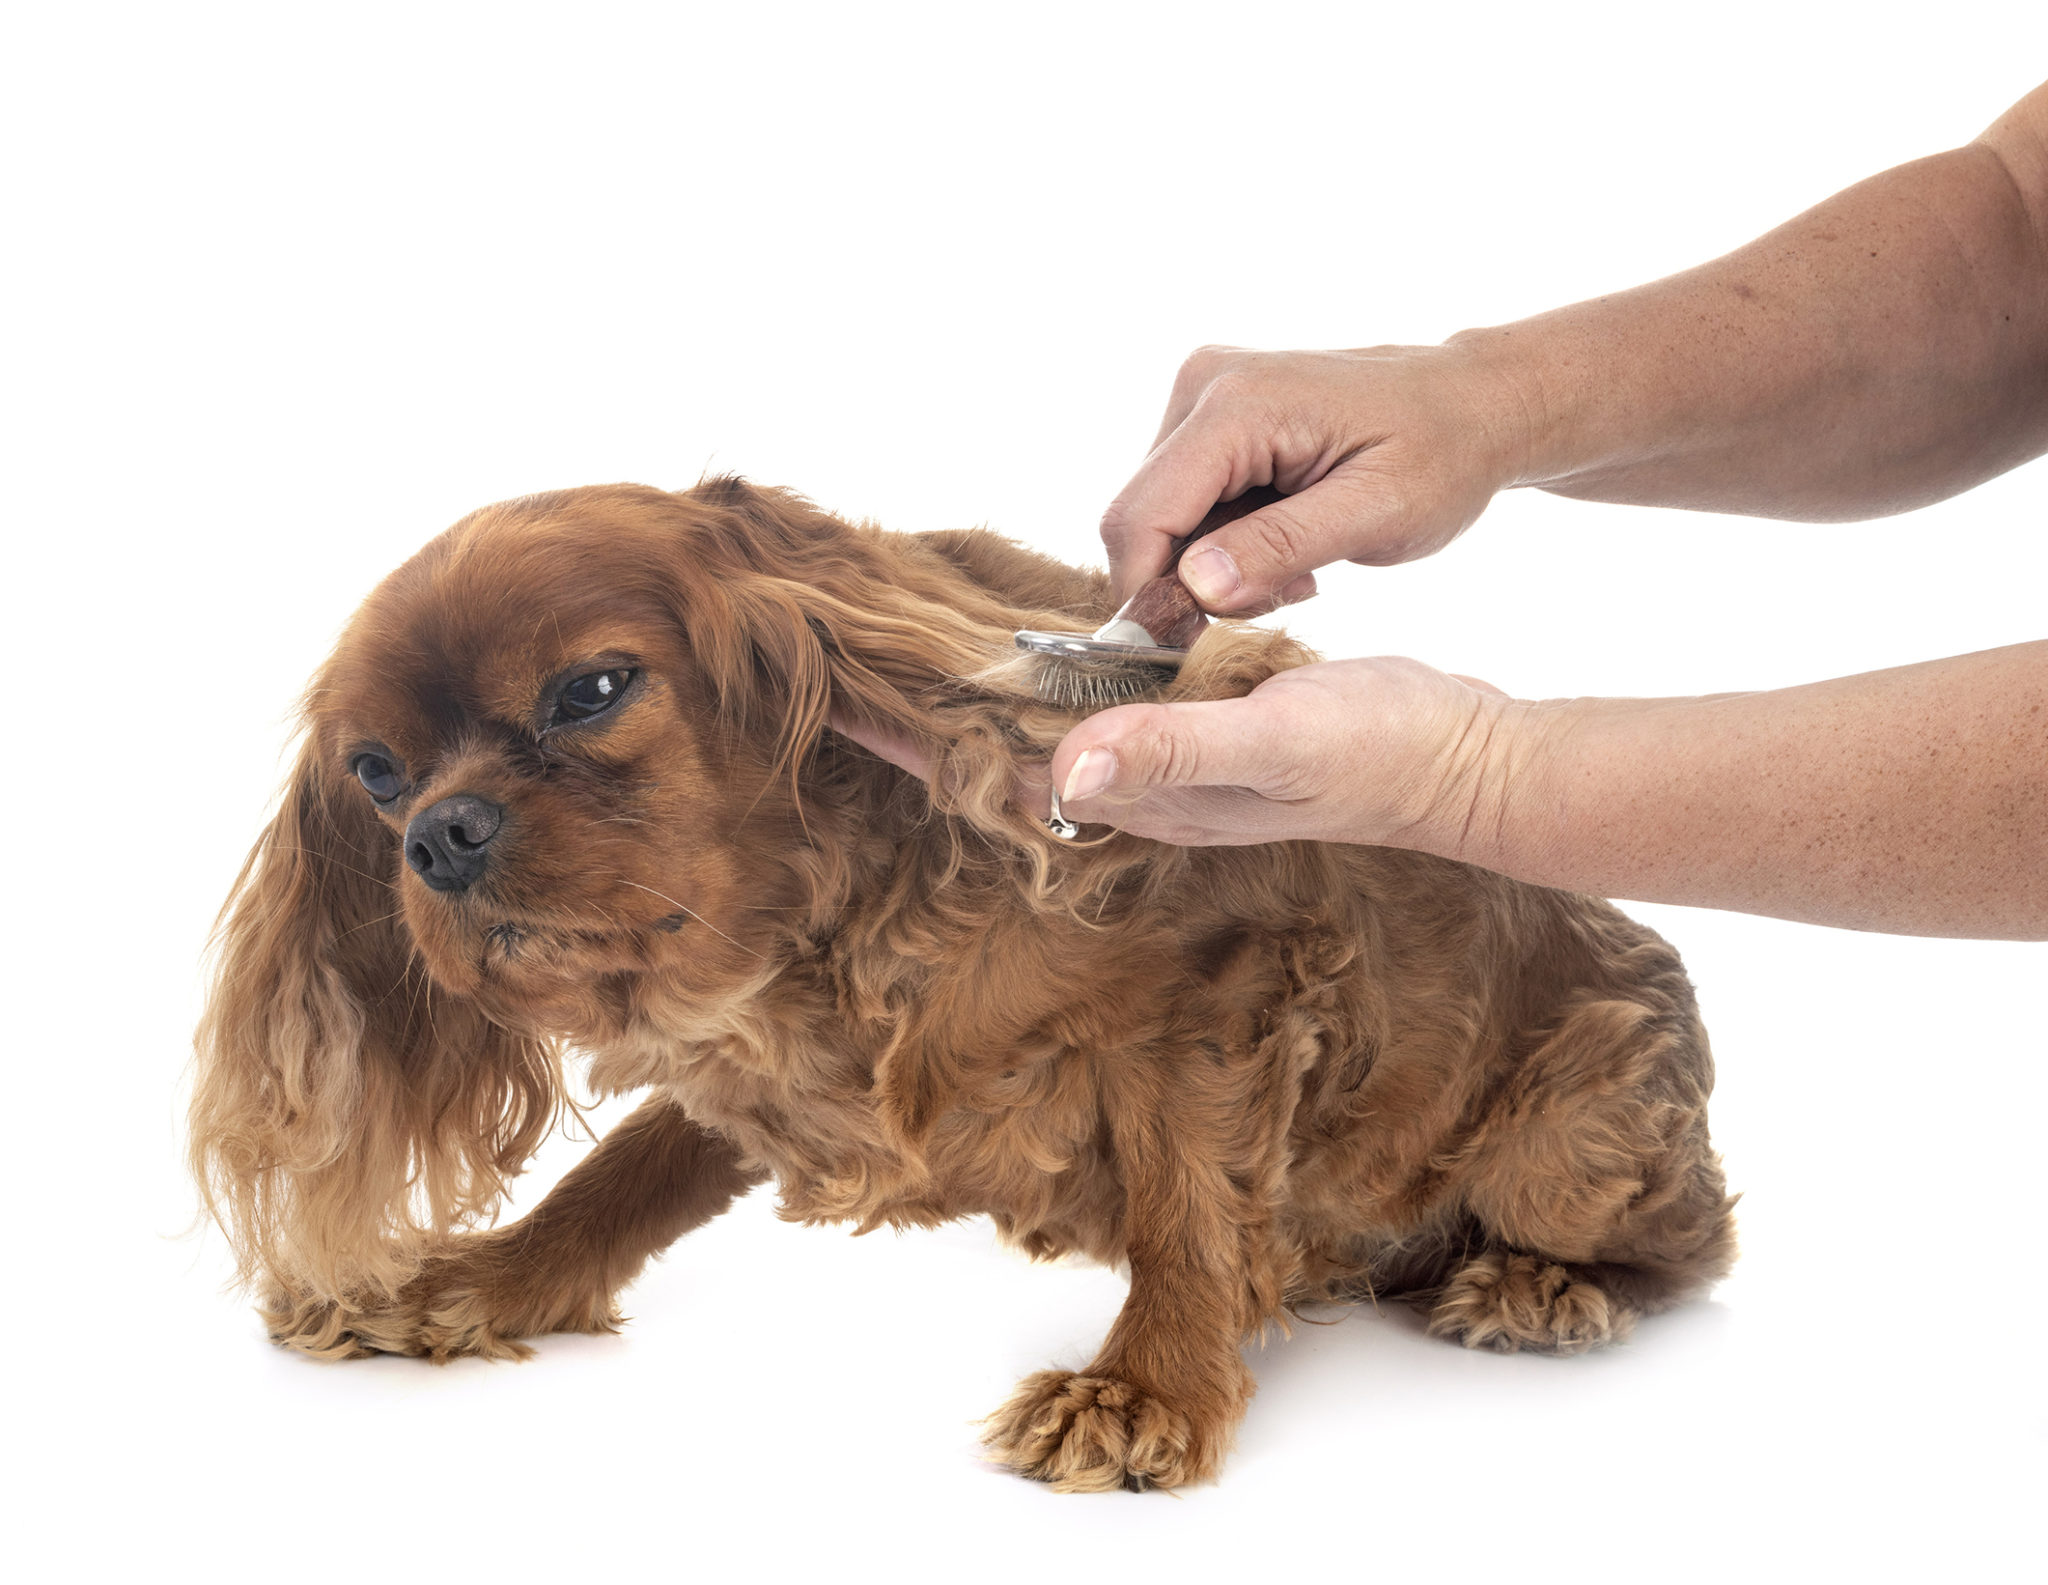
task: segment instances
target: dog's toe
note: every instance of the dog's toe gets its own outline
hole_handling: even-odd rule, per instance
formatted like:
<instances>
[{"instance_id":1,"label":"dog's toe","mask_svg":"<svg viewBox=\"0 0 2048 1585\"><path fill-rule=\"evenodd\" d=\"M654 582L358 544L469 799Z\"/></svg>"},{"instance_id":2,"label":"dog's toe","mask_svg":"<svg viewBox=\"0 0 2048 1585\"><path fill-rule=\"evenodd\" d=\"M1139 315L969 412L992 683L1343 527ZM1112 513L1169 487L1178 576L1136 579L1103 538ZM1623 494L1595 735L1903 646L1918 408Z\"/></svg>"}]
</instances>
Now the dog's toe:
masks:
<instances>
[{"instance_id":1,"label":"dog's toe","mask_svg":"<svg viewBox=\"0 0 2048 1585\"><path fill-rule=\"evenodd\" d=\"M1209 1473L1188 1416L1128 1383L1114 1378L1051 1370L1026 1378L1011 1399L989 1420L985 1441L993 1456L1020 1473L1068 1492L1174 1488Z\"/></svg>"},{"instance_id":2,"label":"dog's toe","mask_svg":"<svg viewBox=\"0 0 2048 1585\"><path fill-rule=\"evenodd\" d=\"M1555 1262L1496 1250L1477 1255L1456 1273L1439 1294L1429 1314L1431 1334L1451 1338L1470 1348L1574 1354L1624 1337L1632 1327L1637 1312L1604 1289Z\"/></svg>"},{"instance_id":3,"label":"dog's toe","mask_svg":"<svg viewBox=\"0 0 2048 1585\"><path fill-rule=\"evenodd\" d=\"M453 1238L394 1294L353 1294L344 1302L308 1294L271 1293L262 1309L272 1337L280 1345L325 1359L349 1359L384 1353L424 1357L440 1365L461 1357L524 1361L534 1351L519 1338L557 1332L617 1332L623 1320L609 1291L577 1282L520 1281L520 1272L503 1260L505 1244L495 1233Z\"/></svg>"}]
</instances>

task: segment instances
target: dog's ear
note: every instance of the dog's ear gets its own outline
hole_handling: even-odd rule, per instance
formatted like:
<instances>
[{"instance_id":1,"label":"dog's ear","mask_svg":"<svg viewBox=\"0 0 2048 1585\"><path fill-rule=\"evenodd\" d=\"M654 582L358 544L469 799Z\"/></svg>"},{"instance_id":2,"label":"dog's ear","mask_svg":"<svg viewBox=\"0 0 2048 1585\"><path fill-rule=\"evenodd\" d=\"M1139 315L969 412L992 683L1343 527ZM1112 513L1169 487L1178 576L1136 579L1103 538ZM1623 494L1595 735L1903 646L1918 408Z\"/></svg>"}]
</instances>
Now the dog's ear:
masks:
<instances>
[{"instance_id":1,"label":"dog's ear","mask_svg":"<svg viewBox=\"0 0 2048 1585\"><path fill-rule=\"evenodd\" d=\"M717 691L728 728L743 734L772 722L778 741L777 762L793 776L832 715L865 721L927 744L941 757L959 748L962 738L1014 720L1031 699L1022 671L1001 669L1016 654L1012 636L1021 625L1075 625L1072 615L1019 601L973 576L961 562L956 535L937 545L834 518L796 495L727 478L705 481L683 497L711 511L693 515L695 550L682 591L682 620L694 652Z\"/></svg>"},{"instance_id":2,"label":"dog's ear","mask_svg":"<svg viewBox=\"0 0 2048 1585\"><path fill-rule=\"evenodd\" d=\"M233 1243L244 1280L289 1296L329 1298L402 1284L436 1236L487 1216L553 1123L561 1095L559 1053L548 1043L503 1030L431 982L403 926L397 889L398 845L351 780L345 784L310 731L279 809L243 867L217 927L212 991L197 1035L189 1152L207 1205Z\"/></svg>"}]
</instances>

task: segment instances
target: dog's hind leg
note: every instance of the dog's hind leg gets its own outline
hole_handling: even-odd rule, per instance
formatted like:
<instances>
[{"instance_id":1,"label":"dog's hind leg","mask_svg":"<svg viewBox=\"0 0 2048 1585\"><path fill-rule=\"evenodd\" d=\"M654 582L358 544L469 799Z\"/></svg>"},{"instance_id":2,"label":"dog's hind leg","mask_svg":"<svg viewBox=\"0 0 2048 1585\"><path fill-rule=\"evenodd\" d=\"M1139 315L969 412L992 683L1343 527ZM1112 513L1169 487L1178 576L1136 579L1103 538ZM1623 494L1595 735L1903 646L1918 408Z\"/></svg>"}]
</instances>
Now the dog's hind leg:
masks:
<instances>
[{"instance_id":1,"label":"dog's hind leg","mask_svg":"<svg viewBox=\"0 0 2048 1585\"><path fill-rule=\"evenodd\" d=\"M274 1294L264 1311L273 1339L286 1346L328 1358L359 1357L376 1351L427 1356L439 1363L464 1354L518 1359L532 1352L515 1339L552 1332L599 1332L617 1328L616 1293L639 1274L647 1259L723 1210L766 1174L743 1166L737 1150L722 1137L698 1125L668 1099L656 1095L619 1124L525 1218L502 1228L450 1238L395 1295L358 1297L344 1304Z\"/></svg>"},{"instance_id":2,"label":"dog's hind leg","mask_svg":"<svg viewBox=\"0 0 2048 1585\"><path fill-rule=\"evenodd\" d=\"M1481 1241L1427 1302L1430 1330L1473 1347L1572 1353L1624 1336L1636 1320L1698 1293L1726 1273L1735 1258L1733 1202L1708 1137L1705 1106L1712 1075L1704 1037L1688 1007L1673 1012L1618 1000L1589 1000L1572 1009L1523 1065L1487 1125L1466 1147L1457 1175L1463 1202L1481 1229Z\"/></svg>"}]
</instances>

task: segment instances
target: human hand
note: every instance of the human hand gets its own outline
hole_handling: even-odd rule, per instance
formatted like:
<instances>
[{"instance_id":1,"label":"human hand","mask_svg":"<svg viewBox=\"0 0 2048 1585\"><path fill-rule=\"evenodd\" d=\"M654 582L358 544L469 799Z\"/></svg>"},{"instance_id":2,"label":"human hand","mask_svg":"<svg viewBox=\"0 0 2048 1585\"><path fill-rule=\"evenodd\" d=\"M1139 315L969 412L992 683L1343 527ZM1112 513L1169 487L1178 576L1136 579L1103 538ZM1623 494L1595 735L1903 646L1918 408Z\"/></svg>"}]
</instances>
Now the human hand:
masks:
<instances>
[{"instance_id":1,"label":"human hand","mask_svg":"<svg viewBox=\"0 0 2048 1585\"><path fill-rule=\"evenodd\" d=\"M1472 344L1321 352L1267 352L1221 347L1201 348L1182 365L1154 449L1103 517L1101 531L1120 600L1165 568L1173 540L1187 534L1215 505L1258 485L1274 486L1286 497L1212 533L1190 548L1179 574L1207 610L1256 614L1314 593L1313 569L1341 559L1372 565L1394 564L1435 552L1472 523L1497 491L1517 481L1526 449L1526 412L1513 389Z\"/></svg>"},{"instance_id":2,"label":"human hand","mask_svg":"<svg viewBox=\"0 0 2048 1585\"><path fill-rule=\"evenodd\" d=\"M1048 784L1062 787L1063 812L1071 818L1181 845L1241 845L1297 838L1413 846L1443 853L1495 799L1510 773L1516 733L1503 729L1520 708L1492 685L1396 657L1318 663L1277 673L1244 697L1210 702L1128 705L1105 710L1077 724L1056 750L1049 773L1019 773L1016 800L1041 817L1049 813ZM910 741L835 718L834 727L907 771L928 778L930 763Z\"/></svg>"},{"instance_id":3,"label":"human hand","mask_svg":"<svg viewBox=\"0 0 2048 1585\"><path fill-rule=\"evenodd\" d=\"M1383 657L1317 663L1275 674L1244 697L1210 702L1129 705L1103 711L1076 725L1056 751L1050 769L1067 817L1181 845L1233 845L1303 839L1443 848L1446 838L1461 835L1474 810L1498 793L1509 735L1499 730L1513 703L1488 683L1440 672L1413 660Z\"/></svg>"}]
</instances>

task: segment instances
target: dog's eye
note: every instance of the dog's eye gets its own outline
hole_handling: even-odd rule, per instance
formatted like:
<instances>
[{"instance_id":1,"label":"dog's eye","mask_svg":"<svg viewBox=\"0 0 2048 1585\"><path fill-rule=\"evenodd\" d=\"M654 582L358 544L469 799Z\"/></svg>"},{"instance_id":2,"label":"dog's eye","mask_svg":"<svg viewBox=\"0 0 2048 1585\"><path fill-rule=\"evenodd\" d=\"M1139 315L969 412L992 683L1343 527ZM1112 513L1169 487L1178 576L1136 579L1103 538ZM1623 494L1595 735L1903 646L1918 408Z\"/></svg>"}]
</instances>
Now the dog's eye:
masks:
<instances>
[{"instance_id":1,"label":"dog's eye","mask_svg":"<svg viewBox=\"0 0 2048 1585\"><path fill-rule=\"evenodd\" d=\"M406 789L402 768L386 757L373 753L358 754L352 763L352 769L361 783L378 803L389 803Z\"/></svg>"},{"instance_id":2,"label":"dog's eye","mask_svg":"<svg viewBox=\"0 0 2048 1585\"><path fill-rule=\"evenodd\" d=\"M577 678L565 685L558 698L555 717L557 723L583 720L608 710L622 697L634 674L629 669L614 669Z\"/></svg>"}]
</instances>

